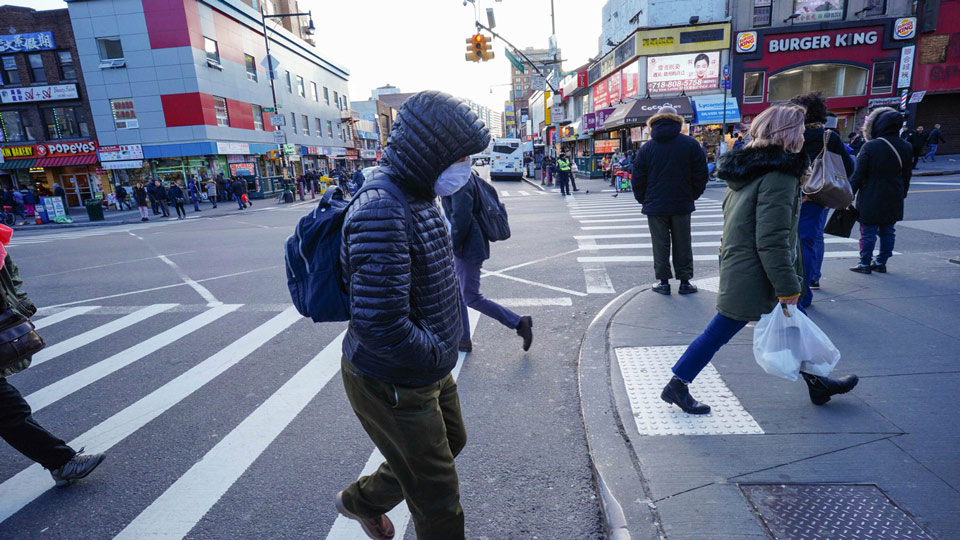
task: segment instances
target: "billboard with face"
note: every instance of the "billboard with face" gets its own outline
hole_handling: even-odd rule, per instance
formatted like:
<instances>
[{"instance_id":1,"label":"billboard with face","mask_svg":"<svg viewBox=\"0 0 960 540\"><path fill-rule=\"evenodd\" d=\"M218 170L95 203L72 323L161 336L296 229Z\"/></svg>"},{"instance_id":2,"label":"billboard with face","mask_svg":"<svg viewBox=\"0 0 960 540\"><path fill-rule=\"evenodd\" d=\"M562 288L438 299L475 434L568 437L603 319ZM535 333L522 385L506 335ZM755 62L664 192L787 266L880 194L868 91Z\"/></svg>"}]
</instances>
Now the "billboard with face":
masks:
<instances>
[{"instance_id":1,"label":"billboard with face","mask_svg":"<svg viewBox=\"0 0 960 540\"><path fill-rule=\"evenodd\" d=\"M720 51L714 51L666 56L647 57L647 89L650 94L712 89L717 89L719 85L720 63Z\"/></svg>"}]
</instances>

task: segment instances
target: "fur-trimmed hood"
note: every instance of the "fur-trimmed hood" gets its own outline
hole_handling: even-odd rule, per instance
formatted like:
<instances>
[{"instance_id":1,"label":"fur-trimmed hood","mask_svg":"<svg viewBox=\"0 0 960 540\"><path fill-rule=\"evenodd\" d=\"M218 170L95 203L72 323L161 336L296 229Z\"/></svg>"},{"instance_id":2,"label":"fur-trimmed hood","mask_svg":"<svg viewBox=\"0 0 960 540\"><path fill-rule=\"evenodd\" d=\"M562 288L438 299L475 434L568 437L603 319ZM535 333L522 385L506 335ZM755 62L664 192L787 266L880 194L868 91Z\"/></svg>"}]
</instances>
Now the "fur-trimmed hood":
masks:
<instances>
[{"instance_id":1,"label":"fur-trimmed hood","mask_svg":"<svg viewBox=\"0 0 960 540\"><path fill-rule=\"evenodd\" d=\"M726 181L729 187L735 191L741 189L763 175L770 172L781 172L799 178L807 171L809 160L805 153L786 153L781 146L748 146L737 150L731 151L721 155L718 161L718 169L717 176Z\"/></svg>"},{"instance_id":2,"label":"fur-trimmed hood","mask_svg":"<svg viewBox=\"0 0 960 540\"><path fill-rule=\"evenodd\" d=\"M880 107L873 110L868 116L864 124L862 132L864 137L867 141L885 136L898 136L903 120L902 114L890 107Z\"/></svg>"},{"instance_id":3,"label":"fur-trimmed hood","mask_svg":"<svg viewBox=\"0 0 960 540\"><path fill-rule=\"evenodd\" d=\"M651 130L651 138L655 140L662 141L671 139L677 136L682 130L684 120L682 116L674 113L665 112L661 112L651 117L647 121L647 125Z\"/></svg>"}]
</instances>

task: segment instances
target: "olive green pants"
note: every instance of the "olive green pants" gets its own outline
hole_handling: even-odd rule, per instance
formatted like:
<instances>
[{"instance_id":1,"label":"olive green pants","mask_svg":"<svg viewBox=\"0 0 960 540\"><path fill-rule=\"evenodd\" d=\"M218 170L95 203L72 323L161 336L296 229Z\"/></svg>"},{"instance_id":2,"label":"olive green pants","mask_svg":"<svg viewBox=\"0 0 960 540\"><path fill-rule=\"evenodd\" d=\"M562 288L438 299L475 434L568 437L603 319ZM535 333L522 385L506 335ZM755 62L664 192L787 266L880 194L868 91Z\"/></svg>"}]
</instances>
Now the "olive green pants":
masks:
<instances>
[{"instance_id":1,"label":"olive green pants","mask_svg":"<svg viewBox=\"0 0 960 540\"><path fill-rule=\"evenodd\" d=\"M464 515L460 503L458 477L454 459L466 444L466 433L462 417L456 383L450 374L435 383L417 388L400 386L376 380L361 373L343 357L342 376L347 396L364 429L386 460L373 474L361 478L345 489L342 496L345 507L360 517L371 518L384 514L403 501L407 502L419 540L455 540L464 538Z\"/></svg>"}]
</instances>

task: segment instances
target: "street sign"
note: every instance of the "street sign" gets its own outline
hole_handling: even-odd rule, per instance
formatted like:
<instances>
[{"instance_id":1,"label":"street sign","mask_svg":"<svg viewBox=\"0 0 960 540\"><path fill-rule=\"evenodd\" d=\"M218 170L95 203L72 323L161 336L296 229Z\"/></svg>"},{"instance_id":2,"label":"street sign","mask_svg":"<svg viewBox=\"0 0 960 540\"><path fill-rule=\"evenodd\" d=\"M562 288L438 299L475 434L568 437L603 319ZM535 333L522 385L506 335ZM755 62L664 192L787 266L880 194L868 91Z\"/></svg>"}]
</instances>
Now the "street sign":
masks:
<instances>
[{"instance_id":1,"label":"street sign","mask_svg":"<svg viewBox=\"0 0 960 540\"><path fill-rule=\"evenodd\" d=\"M525 72L524 64L507 48L505 48L505 55L513 66L521 73Z\"/></svg>"},{"instance_id":2,"label":"street sign","mask_svg":"<svg viewBox=\"0 0 960 540\"><path fill-rule=\"evenodd\" d=\"M731 89L732 87L732 82L728 79L726 79L721 83L721 87L725 89Z\"/></svg>"},{"instance_id":3,"label":"street sign","mask_svg":"<svg viewBox=\"0 0 960 540\"><path fill-rule=\"evenodd\" d=\"M285 144L286 142L286 133L280 130L278 130L273 132L274 138L275 143L280 144Z\"/></svg>"},{"instance_id":4,"label":"street sign","mask_svg":"<svg viewBox=\"0 0 960 540\"><path fill-rule=\"evenodd\" d=\"M533 90L546 91L546 78L542 76L538 75L531 75L531 89Z\"/></svg>"},{"instance_id":5,"label":"street sign","mask_svg":"<svg viewBox=\"0 0 960 540\"><path fill-rule=\"evenodd\" d=\"M270 71L271 67L275 70L280 64L277 58L272 55L267 55L269 56L264 57L260 64L266 69Z\"/></svg>"},{"instance_id":6,"label":"street sign","mask_svg":"<svg viewBox=\"0 0 960 540\"><path fill-rule=\"evenodd\" d=\"M296 150L295 145L291 144L283 144L283 149L286 154L295 154Z\"/></svg>"},{"instance_id":7,"label":"street sign","mask_svg":"<svg viewBox=\"0 0 960 540\"><path fill-rule=\"evenodd\" d=\"M276 112L275 108L271 107L264 107L260 110L264 113L272 113Z\"/></svg>"},{"instance_id":8,"label":"street sign","mask_svg":"<svg viewBox=\"0 0 960 540\"><path fill-rule=\"evenodd\" d=\"M723 66L723 79L725 80L729 80L730 78L730 68L729 64Z\"/></svg>"},{"instance_id":9,"label":"street sign","mask_svg":"<svg viewBox=\"0 0 960 540\"><path fill-rule=\"evenodd\" d=\"M269 118L269 122L272 127L280 127L285 126L285 116L281 114L271 114Z\"/></svg>"},{"instance_id":10,"label":"street sign","mask_svg":"<svg viewBox=\"0 0 960 540\"><path fill-rule=\"evenodd\" d=\"M916 91L910 96L908 103L913 104L920 103L924 97L926 91Z\"/></svg>"}]
</instances>

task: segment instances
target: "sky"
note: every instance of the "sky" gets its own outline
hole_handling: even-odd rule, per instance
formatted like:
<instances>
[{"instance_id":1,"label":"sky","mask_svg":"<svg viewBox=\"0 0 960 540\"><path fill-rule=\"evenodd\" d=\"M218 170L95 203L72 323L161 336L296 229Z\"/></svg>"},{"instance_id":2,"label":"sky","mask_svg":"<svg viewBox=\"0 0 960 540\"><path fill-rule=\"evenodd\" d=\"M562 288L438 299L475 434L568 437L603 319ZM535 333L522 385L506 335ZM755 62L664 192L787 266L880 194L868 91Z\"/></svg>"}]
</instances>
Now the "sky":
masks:
<instances>
[{"instance_id":1,"label":"sky","mask_svg":"<svg viewBox=\"0 0 960 540\"><path fill-rule=\"evenodd\" d=\"M319 53L350 71L350 99L357 101L370 98L370 90L389 83L404 92L435 89L473 100L500 112L508 96L510 65L503 53L506 44L498 40L493 42L494 60L481 63L467 62L464 57L466 50L465 40L475 32L474 4L460 0L300 0L301 9L313 11L317 31L316 38ZM554 0L557 38L565 71L574 69L596 55L601 26L601 10L604 0ZM551 31L550 0L475 0L481 22L486 23L486 7L494 8L497 32L521 49L527 47L546 48ZM29 6L38 9L53 9L67 6L62 0L0 0L0 3Z\"/></svg>"}]
</instances>

